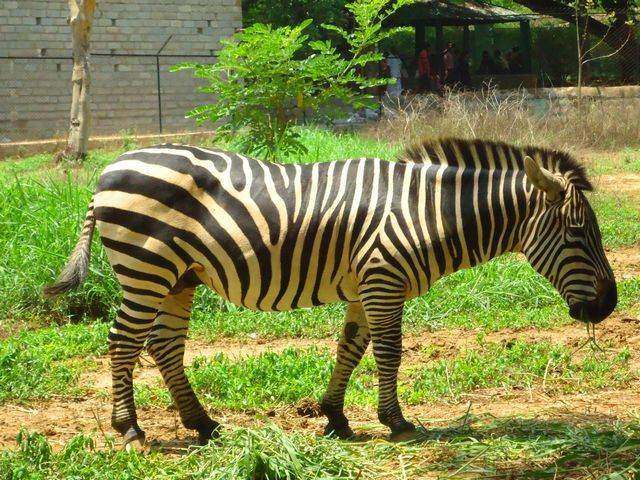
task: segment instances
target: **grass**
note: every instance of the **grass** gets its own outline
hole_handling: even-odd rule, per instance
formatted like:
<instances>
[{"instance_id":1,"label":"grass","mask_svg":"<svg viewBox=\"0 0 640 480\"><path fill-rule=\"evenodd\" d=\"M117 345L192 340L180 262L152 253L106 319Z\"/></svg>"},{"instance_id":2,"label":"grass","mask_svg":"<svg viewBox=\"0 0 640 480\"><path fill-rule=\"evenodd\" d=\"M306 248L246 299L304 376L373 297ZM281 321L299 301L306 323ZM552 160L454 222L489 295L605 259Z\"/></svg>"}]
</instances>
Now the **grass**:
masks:
<instances>
[{"instance_id":1,"label":"grass","mask_svg":"<svg viewBox=\"0 0 640 480\"><path fill-rule=\"evenodd\" d=\"M78 384L81 373L96 367L89 359L96 355L105 354L107 349L106 337L108 328L106 324L95 323L88 325L71 325L45 328L34 331L25 331L0 342L0 405L7 401L23 401L49 398L54 395L77 396L86 390Z\"/></svg>"},{"instance_id":2,"label":"grass","mask_svg":"<svg viewBox=\"0 0 640 480\"><path fill-rule=\"evenodd\" d=\"M617 248L623 246L637 245L640 241L640 210L637 203L640 197L631 197L626 194L616 194L601 192L597 192L590 197L590 202L596 213L598 218L604 244L607 248Z\"/></svg>"},{"instance_id":3,"label":"grass","mask_svg":"<svg viewBox=\"0 0 640 480\"><path fill-rule=\"evenodd\" d=\"M85 478L100 479L124 479L139 478L172 479L178 478L231 480L240 479L321 479L344 480L383 478L401 479L410 478L587 478L615 479L633 478L640 473L640 425L636 422L605 424L578 422L571 419L505 418L497 420L470 415L463 425L432 425L423 442L396 445L377 440L360 443L340 442L306 433L289 434L271 424L259 429L226 429L219 440L206 446L186 451L182 455L167 456L156 452L146 455L118 450L112 447L98 450L92 437L76 436L61 450L56 452L42 435L24 431L19 435L17 448L0 452L0 472L8 472L11 479Z\"/></svg>"},{"instance_id":4,"label":"grass","mask_svg":"<svg viewBox=\"0 0 640 480\"><path fill-rule=\"evenodd\" d=\"M75 437L61 452L54 452L44 437L38 434L22 432L18 439L18 449L0 453L0 472L12 472L15 479L81 478L104 479L110 480L139 478L172 479L176 478L233 480L238 479L343 479L372 478L384 471L384 465L369 458L370 449L363 450L351 445L304 433L288 434L271 425L259 430L239 429L223 432L222 437L219 441L177 457L169 457L156 453L149 455L119 451L115 449L97 450L92 439L85 436ZM394 448L382 445L373 450L385 452L388 458Z\"/></svg>"},{"instance_id":5,"label":"grass","mask_svg":"<svg viewBox=\"0 0 640 480\"><path fill-rule=\"evenodd\" d=\"M303 399L308 398L318 399L324 393L334 364L334 357L328 350L287 348L281 353L269 352L240 359L232 359L222 354L209 358L198 357L187 370L191 384L201 400L209 407L219 410L250 411L254 410L265 411L275 407L294 404ZM375 367L372 356L368 356L357 369L362 375L356 374L348 393L347 402L370 405L375 402L375 381L373 377ZM137 405L169 406L170 400L164 386L140 386L136 392Z\"/></svg>"},{"instance_id":6,"label":"grass","mask_svg":"<svg viewBox=\"0 0 640 480\"><path fill-rule=\"evenodd\" d=\"M517 340L505 344L491 343L480 343L479 348L462 350L456 357L427 362L426 366L412 368L408 375L417 379L410 387L406 388L403 395L409 403L419 404L444 398L454 401L459 401L462 395L480 389L501 389L506 395L513 389L528 389L542 383L546 394L555 391L582 393L605 387L614 388L626 386L633 377L627 364L631 353L626 349L619 353L599 356L592 352L580 360L573 359L571 350L564 345L546 342L530 343L523 340Z\"/></svg>"},{"instance_id":7,"label":"grass","mask_svg":"<svg viewBox=\"0 0 640 480\"><path fill-rule=\"evenodd\" d=\"M462 350L449 357L434 359L442 353L436 348L428 346L404 364L399 389L401 399L410 404L419 405L443 400L453 402L459 401L462 395L482 389L500 389L502 394L511 394L516 389L528 389L534 386L544 385L545 392L588 392L603 388L620 388L628 385L635 377L628 364L631 355L628 350L598 354L591 352L579 358L574 357L572 349L564 345L545 342L529 343L521 339L504 344L480 341L477 346ZM333 355L326 350L289 348L280 353L269 352L241 359L231 359L221 354L211 358L198 358L187 370L192 386L204 404L215 410L256 411L265 413L272 408L295 404L306 398L319 399L325 390L334 364ZM347 404L373 407L376 403L376 370L372 355L366 355L354 374L347 392ZM167 407L171 402L164 385L137 386L136 399L138 405Z\"/></svg>"},{"instance_id":8,"label":"grass","mask_svg":"<svg viewBox=\"0 0 640 480\"><path fill-rule=\"evenodd\" d=\"M589 148L597 151L636 148L640 147L637 127L640 123L640 99L600 100L585 100L581 107L564 99L548 99L532 103L524 90L512 91L500 91L496 89L486 89L481 91L461 93L451 92L442 97L436 95L412 97L370 127L370 136L383 139L396 138L406 141L413 141L425 137L452 136L498 140L523 145L536 145L579 152Z\"/></svg>"},{"instance_id":9,"label":"grass","mask_svg":"<svg viewBox=\"0 0 640 480\"><path fill-rule=\"evenodd\" d=\"M627 147L622 149L615 155L608 155L604 154L596 156L592 162L591 169L595 175L604 174L635 173L640 173L640 148Z\"/></svg>"}]
</instances>

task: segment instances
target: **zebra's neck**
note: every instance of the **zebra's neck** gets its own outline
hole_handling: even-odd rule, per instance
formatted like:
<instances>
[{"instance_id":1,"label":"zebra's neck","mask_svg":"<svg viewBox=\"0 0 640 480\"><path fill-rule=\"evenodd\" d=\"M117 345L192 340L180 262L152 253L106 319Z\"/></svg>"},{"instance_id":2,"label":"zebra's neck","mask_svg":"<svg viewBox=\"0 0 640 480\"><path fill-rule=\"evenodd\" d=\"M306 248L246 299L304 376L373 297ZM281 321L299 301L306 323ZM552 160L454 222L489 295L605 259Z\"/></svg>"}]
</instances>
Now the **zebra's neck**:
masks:
<instances>
[{"instance_id":1,"label":"zebra's neck","mask_svg":"<svg viewBox=\"0 0 640 480\"><path fill-rule=\"evenodd\" d=\"M482 263L508 252L517 252L521 250L523 236L528 229L529 221L536 211L538 200L526 186L524 170L501 168L482 169L475 166L414 164L411 167L416 187L416 210L420 218L421 231L426 231L427 242L422 245L422 254L428 264L428 284L446 274Z\"/></svg>"}]
</instances>

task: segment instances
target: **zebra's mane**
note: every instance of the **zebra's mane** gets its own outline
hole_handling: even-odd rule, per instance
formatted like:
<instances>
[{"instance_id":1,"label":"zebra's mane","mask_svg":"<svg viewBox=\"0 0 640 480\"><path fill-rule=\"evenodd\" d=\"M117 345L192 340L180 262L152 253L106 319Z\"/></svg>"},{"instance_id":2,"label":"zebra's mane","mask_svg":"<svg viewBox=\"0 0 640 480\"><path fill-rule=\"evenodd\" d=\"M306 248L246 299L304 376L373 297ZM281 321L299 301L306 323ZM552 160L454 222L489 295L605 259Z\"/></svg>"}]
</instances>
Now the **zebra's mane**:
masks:
<instances>
[{"instance_id":1,"label":"zebra's mane","mask_svg":"<svg viewBox=\"0 0 640 480\"><path fill-rule=\"evenodd\" d=\"M461 156L467 166L473 162L472 149L477 153L478 157L489 163L491 158L498 158L501 152L506 158L514 159L518 169L524 169L524 156L528 155L537 160L545 168L555 173L562 175L580 189L586 191L593 191L593 186L588 178L585 167L581 163L568 153L563 151L532 146L520 147L507 143L487 140L452 138L441 138L437 139L426 139L405 149L398 158L398 162L427 163L437 165L445 164L457 167ZM499 169L499 164L494 166ZM491 151L491 155L486 154Z\"/></svg>"}]
</instances>

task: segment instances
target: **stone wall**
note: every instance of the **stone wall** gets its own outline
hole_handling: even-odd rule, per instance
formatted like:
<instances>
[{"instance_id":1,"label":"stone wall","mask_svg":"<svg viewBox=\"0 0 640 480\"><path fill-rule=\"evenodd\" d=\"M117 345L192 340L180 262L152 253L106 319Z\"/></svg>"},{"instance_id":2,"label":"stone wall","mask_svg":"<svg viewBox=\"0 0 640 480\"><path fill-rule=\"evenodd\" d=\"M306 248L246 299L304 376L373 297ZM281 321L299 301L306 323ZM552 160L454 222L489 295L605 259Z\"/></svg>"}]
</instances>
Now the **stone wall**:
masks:
<instances>
[{"instance_id":1,"label":"stone wall","mask_svg":"<svg viewBox=\"0 0 640 480\"><path fill-rule=\"evenodd\" d=\"M188 72L172 73L168 71L171 66L185 60L184 55L199 55L203 57L188 59L204 62L214 61L220 39L231 35L241 24L240 0L98 0L92 38L92 89L93 135L110 134L125 131L144 133L159 131L155 57L127 56L145 54L155 55L169 36L173 36L160 57L163 122L165 132L193 129L194 121L184 118L185 112L206 98L195 92L197 83ZM71 34L67 23L68 5L66 0L1 0L0 5L0 142L50 138L66 134L71 95ZM38 57L34 59L6 59L10 57Z\"/></svg>"}]
</instances>

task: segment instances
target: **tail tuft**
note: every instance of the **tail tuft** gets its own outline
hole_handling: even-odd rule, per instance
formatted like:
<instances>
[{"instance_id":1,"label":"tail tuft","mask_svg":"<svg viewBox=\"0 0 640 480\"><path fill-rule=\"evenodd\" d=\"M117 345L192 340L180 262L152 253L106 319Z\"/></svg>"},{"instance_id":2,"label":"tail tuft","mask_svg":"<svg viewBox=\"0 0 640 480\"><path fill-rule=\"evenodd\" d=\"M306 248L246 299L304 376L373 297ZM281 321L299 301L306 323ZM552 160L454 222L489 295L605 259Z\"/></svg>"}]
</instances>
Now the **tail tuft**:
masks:
<instances>
[{"instance_id":1,"label":"tail tuft","mask_svg":"<svg viewBox=\"0 0 640 480\"><path fill-rule=\"evenodd\" d=\"M91 243L95 226L95 218L93 214L93 200L89 206L83 227L81 235L67 263L54 284L48 285L43 288L43 294L47 297L54 297L60 295L76 288L86 279L89 268Z\"/></svg>"}]
</instances>

